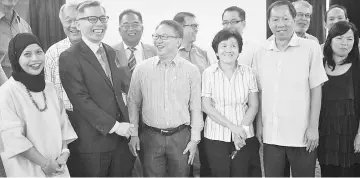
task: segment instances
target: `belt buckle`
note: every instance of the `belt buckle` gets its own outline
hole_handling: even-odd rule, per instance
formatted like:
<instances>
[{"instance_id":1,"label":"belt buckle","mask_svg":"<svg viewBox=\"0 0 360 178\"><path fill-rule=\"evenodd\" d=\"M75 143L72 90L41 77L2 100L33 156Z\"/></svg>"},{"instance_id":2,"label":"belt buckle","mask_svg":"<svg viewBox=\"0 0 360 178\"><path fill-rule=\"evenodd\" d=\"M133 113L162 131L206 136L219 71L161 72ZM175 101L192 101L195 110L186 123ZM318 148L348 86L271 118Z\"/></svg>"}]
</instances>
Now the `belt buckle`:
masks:
<instances>
[{"instance_id":1,"label":"belt buckle","mask_svg":"<svg viewBox=\"0 0 360 178\"><path fill-rule=\"evenodd\" d=\"M167 130L161 130L161 134L164 134L165 135L169 133L169 131Z\"/></svg>"}]
</instances>

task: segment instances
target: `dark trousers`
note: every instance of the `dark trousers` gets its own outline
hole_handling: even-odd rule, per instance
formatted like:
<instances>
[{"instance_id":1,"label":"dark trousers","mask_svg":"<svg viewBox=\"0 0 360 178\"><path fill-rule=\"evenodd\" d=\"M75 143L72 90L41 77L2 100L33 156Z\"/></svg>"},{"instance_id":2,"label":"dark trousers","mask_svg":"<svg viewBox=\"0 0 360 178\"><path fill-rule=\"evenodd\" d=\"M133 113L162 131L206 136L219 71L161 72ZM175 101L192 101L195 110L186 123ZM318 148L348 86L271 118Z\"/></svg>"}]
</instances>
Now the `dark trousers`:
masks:
<instances>
[{"instance_id":1,"label":"dark trousers","mask_svg":"<svg viewBox=\"0 0 360 178\"><path fill-rule=\"evenodd\" d=\"M182 154L190 140L190 128L185 128L169 136L165 136L157 132L153 131L146 127L144 127L142 132L140 135L140 159L142 162L143 172L145 177L162 177L166 176L173 177L189 177L190 167L188 163L189 154Z\"/></svg>"},{"instance_id":2,"label":"dark trousers","mask_svg":"<svg viewBox=\"0 0 360 178\"><path fill-rule=\"evenodd\" d=\"M360 164L355 164L349 167L343 167L331 165L328 165L320 164L321 170L321 177L360 177Z\"/></svg>"},{"instance_id":3,"label":"dark trousers","mask_svg":"<svg viewBox=\"0 0 360 178\"><path fill-rule=\"evenodd\" d=\"M262 177L259 151L260 145L256 137L253 137L246 139L246 145L240 149L234 159L231 159L229 156L235 149L233 142L226 142L208 139L204 138L205 153L209 162L209 165L212 177Z\"/></svg>"},{"instance_id":4,"label":"dark trousers","mask_svg":"<svg viewBox=\"0 0 360 178\"><path fill-rule=\"evenodd\" d=\"M290 164L292 175L294 177L314 177L315 175L316 154L316 150L311 152L307 152L305 147L290 147L280 146L268 144L264 144L264 161L265 177L284 177L285 160L286 156Z\"/></svg>"},{"instance_id":5,"label":"dark trousers","mask_svg":"<svg viewBox=\"0 0 360 178\"><path fill-rule=\"evenodd\" d=\"M79 153L71 150L71 154L68 159L67 164L71 177L129 177L133 174L131 174L135 159L135 158L130 152L128 144L128 140L124 138L121 138L121 141L118 142L117 147L113 150L108 152L94 153ZM72 117L72 111L67 111L68 116Z\"/></svg>"}]
</instances>

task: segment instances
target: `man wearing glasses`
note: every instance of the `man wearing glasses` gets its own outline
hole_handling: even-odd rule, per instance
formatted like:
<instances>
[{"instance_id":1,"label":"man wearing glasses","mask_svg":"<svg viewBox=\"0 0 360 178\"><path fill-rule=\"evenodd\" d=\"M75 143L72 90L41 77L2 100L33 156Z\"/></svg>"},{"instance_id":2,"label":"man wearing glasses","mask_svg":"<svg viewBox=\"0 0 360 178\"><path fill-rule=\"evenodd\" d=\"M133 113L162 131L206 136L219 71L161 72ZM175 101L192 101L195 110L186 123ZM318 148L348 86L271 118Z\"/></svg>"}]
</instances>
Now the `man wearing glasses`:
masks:
<instances>
[{"instance_id":1,"label":"man wearing glasses","mask_svg":"<svg viewBox=\"0 0 360 178\"><path fill-rule=\"evenodd\" d=\"M194 44L196 40L196 36L198 32L199 24L197 23L195 15L189 12L178 12L173 19L175 21L182 25L184 31L184 35L181 46L180 45L179 51L179 55L184 58L188 60L199 68L201 73L208 67L210 66L210 62L207 55L207 52L203 50Z\"/></svg>"},{"instance_id":2,"label":"man wearing glasses","mask_svg":"<svg viewBox=\"0 0 360 178\"><path fill-rule=\"evenodd\" d=\"M232 6L226 9L225 9L222 15L222 21L223 29L227 29L231 31L237 31L243 38L243 42L244 42L242 50L243 51L239 54L238 61L240 64L244 64L250 66L252 65L254 53L259 49L259 45L245 38L244 39L243 32L246 26L246 14L244 10L236 6Z\"/></svg>"},{"instance_id":3,"label":"man wearing glasses","mask_svg":"<svg viewBox=\"0 0 360 178\"><path fill-rule=\"evenodd\" d=\"M317 42L319 42L317 38L314 36L307 33L306 32L309 28L310 23L311 19L312 11L312 5L310 4L306 1L302 0L298 0L298 1L292 3L294 6L296 10L295 25L295 29L294 29L297 35L298 36L302 38L314 40Z\"/></svg>"},{"instance_id":4,"label":"man wearing glasses","mask_svg":"<svg viewBox=\"0 0 360 178\"><path fill-rule=\"evenodd\" d=\"M187 60L179 56L178 49L182 42L183 34L183 29L180 24L172 20L163 20L157 27L153 35L154 45L157 50L157 56L151 58L137 65L133 73L128 96L128 105L130 121L134 126L131 136L130 144L134 152L140 149L140 157L143 164L144 176L157 177L188 177L191 163L192 165L197 145L201 141L200 133L204 125L202 117L201 106L201 79L199 69ZM140 135L138 134L139 120L139 112L142 112L142 118L144 123L144 127Z\"/></svg>"},{"instance_id":5,"label":"man wearing glasses","mask_svg":"<svg viewBox=\"0 0 360 178\"><path fill-rule=\"evenodd\" d=\"M76 7L76 28L81 31L82 37L80 41L61 53L59 60L60 79L73 107L73 116L69 118L78 136L77 141L70 143L69 147L71 154L68 160L68 166L71 177L110 177L131 176L131 172L135 158L131 153L128 146L128 138L130 135L130 128L134 126L129 123L128 112L122 97L124 81L122 71L117 68L115 62L116 56L115 52L109 45L102 43L107 27L108 18L104 9L98 1L84 1Z\"/></svg>"}]
</instances>

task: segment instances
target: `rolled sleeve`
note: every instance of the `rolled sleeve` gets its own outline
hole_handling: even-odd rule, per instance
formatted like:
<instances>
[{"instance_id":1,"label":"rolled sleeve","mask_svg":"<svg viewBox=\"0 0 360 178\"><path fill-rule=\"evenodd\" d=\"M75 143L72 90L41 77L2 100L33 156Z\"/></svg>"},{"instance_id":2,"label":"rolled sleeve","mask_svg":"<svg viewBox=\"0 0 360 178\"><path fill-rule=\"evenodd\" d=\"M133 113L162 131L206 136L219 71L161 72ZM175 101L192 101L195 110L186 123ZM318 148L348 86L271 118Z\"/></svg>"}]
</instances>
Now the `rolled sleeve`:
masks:
<instances>
[{"instance_id":1,"label":"rolled sleeve","mask_svg":"<svg viewBox=\"0 0 360 178\"><path fill-rule=\"evenodd\" d=\"M14 107L8 105L8 103L1 103L0 106L0 119L1 137L3 142L4 150L4 151L9 158L11 158L33 147L33 144L26 138L25 133L25 124L18 116L15 111Z\"/></svg>"},{"instance_id":2,"label":"rolled sleeve","mask_svg":"<svg viewBox=\"0 0 360 178\"><path fill-rule=\"evenodd\" d=\"M209 68L205 70L202 75L202 82L201 80L202 85L201 90L202 90L201 95L202 97L206 97L210 98L212 97L211 92L212 92L211 83L211 73L210 68Z\"/></svg>"},{"instance_id":3,"label":"rolled sleeve","mask_svg":"<svg viewBox=\"0 0 360 178\"><path fill-rule=\"evenodd\" d=\"M196 66L194 70L192 73L192 75L190 75L190 81L191 79L190 85L191 91L190 96L190 100L189 104L191 113L191 140L196 141L202 140L201 139L200 135L202 128L203 130L204 124L201 109L201 77L199 69Z\"/></svg>"},{"instance_id":4,"label":"rolled sleeve","mask_svg":"<svg viewBox=\"0 0 360 178\"><path fill-rule=\"evenodd\" d=\"M257 85L257 81L255 76L251 68L248 68L247 71L248 80L249 90L250 93L255 93L259 91Z\"/></svg>"},{"instance_id":5,"label":"rolled sleeve","mask_svg":"<svg viewBox=\"0 0 360 178\"><path fill-rule=\"evenodd\" d=\"M312 89L322 84L328 80L328 78L325 71L322 60L322 53L320 45L315 42L313 42L314 46L313 44L312 52L310 58L310 68L309 81L310 89Z\"/></svg>"},{"instance_id":6,"label":"rolled sleeve","mask_svg":"<svg viewBox=\"0 0 360 178\"><path fill-rule=\"evenodd\" d=\"M61 107L60 112L61 125L62 135L62 140L67 142L66 143L68 144L72 142L78 138L76 133L73 128L70 122L67 113L66 115L65 107L61 99L59 97L59 103Z\"/></svg>"}]
</instances>

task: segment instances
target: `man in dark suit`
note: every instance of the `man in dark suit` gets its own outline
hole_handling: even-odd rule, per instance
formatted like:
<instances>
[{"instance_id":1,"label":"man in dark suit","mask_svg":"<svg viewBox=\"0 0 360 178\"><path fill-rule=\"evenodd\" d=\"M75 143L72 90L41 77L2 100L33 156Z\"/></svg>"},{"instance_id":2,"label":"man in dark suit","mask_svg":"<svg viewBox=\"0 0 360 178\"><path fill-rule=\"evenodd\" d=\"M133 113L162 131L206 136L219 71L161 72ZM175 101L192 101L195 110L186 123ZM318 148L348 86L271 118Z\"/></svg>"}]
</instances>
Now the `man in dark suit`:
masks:
<instances>
[{"instance_id":1,"label":"man in dark suit","mask_svg":"<svg viewBox=\"0 0 360 178\"><path fill-rule=\"evenodd\" d=\"M105 10L98 1L84 1L77 6L77 18L76 27L80 30L83 35L81 41L73 45L60 55L59 62L60 77L64 88L73 106L73 112L69 118L78 136L78 140L70 144L71 155L68 160L68 165L71 176L80 177L131 176L131 171L133 166L134 158L129 149L128 144L128 139L132 126L129 122L128 114L126 106L122 98L122 91L125 90L124 83L124 75L121 70L117 68L115 63L116 55L114 50L109 46L101 42L106 31L108 18L105 13Z\"/></svg>"},{"instance_id":2,"label":"man in dark suit","mask_svg":"<svg viewBox=\"0 0 360 178\"><path fill-rule=\"evenodd\" d=\"M143 22L141 13L131 9L127 9L120 13L119 18L119 32L122 38L122 42L119 43L112 47L116 50L117 59L116 64L126 75L126 85L125 83L126 91L122 94L125 99L126 97L130 83L132 72L135 68L136 64L151 57L156 56L156 49L152 46L141 42L142 33L144 28L142 24ZM143 175L140 160L137 158L134 165L133 176L136 177L142 177ZM134 157L138 154L133 153Z\"/></svg>"}]
</instances>

